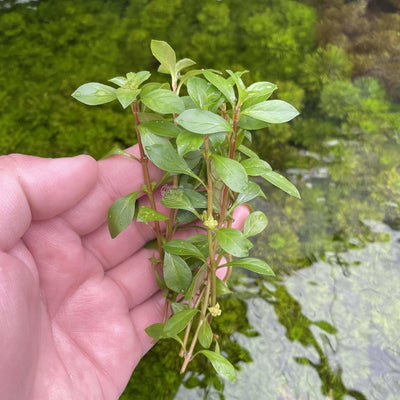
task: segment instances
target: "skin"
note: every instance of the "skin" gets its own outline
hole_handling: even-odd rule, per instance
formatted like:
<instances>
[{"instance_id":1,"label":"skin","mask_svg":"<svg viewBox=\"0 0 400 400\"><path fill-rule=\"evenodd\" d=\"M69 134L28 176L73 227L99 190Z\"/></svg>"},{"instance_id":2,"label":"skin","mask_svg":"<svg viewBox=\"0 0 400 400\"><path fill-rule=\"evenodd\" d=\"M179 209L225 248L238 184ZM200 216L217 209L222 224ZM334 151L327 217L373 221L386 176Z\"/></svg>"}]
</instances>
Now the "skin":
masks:
<instances>
[{"instance_id":1,"label":"skin","mask_svg":"<svg viewBox=\"0 0 400 400\"><path fill-rule=\"evenodd\" d=\"M140 189L143 179L140 164L126 157L114 156L98 162L86 155L70 158L48 159L15 154L0 157L0 381L2 399L38 400L57 399L117 399L123 391L136 365L153 344L143 329L152 324L163 320L164 300L156 285L152 268L148 259L153 255L153 250L143 248L144 244L155 237L153 232L142 224L133 223L115 239L111 239L106 223L107 211L112 202L124 195ZM248 210L239 206L235 215L236 228L242 226ZM149 166L153 180L162 175L156 167ZM138 149L135 145L127 150L138 157ZM138 204L148 204L142 197Z\"/></svg>"}]
</instances>

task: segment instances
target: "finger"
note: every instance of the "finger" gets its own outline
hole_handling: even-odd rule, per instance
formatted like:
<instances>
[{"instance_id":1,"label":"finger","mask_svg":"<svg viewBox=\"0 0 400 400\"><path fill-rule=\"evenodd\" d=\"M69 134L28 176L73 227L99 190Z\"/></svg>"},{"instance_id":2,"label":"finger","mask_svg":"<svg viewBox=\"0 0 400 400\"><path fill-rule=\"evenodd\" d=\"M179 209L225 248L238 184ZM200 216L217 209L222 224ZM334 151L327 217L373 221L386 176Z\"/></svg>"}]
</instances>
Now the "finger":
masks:
<instances>
[{"instance_id":1,"label":"finger","mask_svg":"<svg viewBox=\"0 0 400 400\"><path fill-rule=\"evenodd\" d=\"M141 344L141 354L136 354L137 359L135 361L135 365L139 362L140 358L151 348L154 340L146 334L145 329L152 324L162 322L163 318L165 303L165 299L159 291L152 297L143 303L139 305L130 311L131 320L136 332L137 339L139 339Z\"/></svg>"},{"instance_id":2,"label":"finger","mask_svg":"<svg viewBox=\"0 0 400 400\"><path fill-rule=\"evenodd\" d=\"M141 163L126 156L121 156L115 155L97 162L99 172L96 184L91 192L75 207L63 215L63 218L74 228L76 232L82 235L93 231L103 224L107 218L108 209L113 202L124 195L140 190L144 182L143 171ZM159 179L163 172L149 162L148 167L151 179ZM135 157L139 157L139 147L135 145L125 151L132 153Z\"/></svg>"},{"instance_id":3,"label":"finger","mask_svg":"<svg viewBox=\"0 0 400 400\"><path fill-rule=\"evenodd\" d=\"M159 291L155 278L154 270L149 259L154 255L154 250L148 249L143 249L132 256L116 267L106 272L106 276L114 281L119 287L127 300L128 308L131 309L142 303Z\"/></svg>"},{"instance_id":4,"label":"finger","mask_svg":"<svg viewBox=\"0 0 400 400\"><path fill-rule=\"evenodd\" d=\"M97 178L97 163L90 157L85 155L69 158L48 159L17 154L0 157L0 202L1 206L0 211L0 249L10 249L24 233L30 225L32 219L44 219L52 217L72 207L89 192Z\"/></svg>"},{"instance_id":5,"label":"finger","mask_svg":"<svg viewBox=\"0 0 400 400\"><path fill-rule=\"evenodd\" d=\"M94 254L102 264L104 269L107 270L117 265L140 249L151 240L155 238L155 233L154 229L141 222L134 221L123 231L116 237L112 240L106 221L97 229L82 238L82 242L85 247ZM161 196L158 190L153 193L156 204L157 210L167 216L170 210L160 204ZM147 196L141 198L136 205L138 209L143 205L150 206ZM160 226L163 231L165 224L161 221Z\"/></svg>"}]
</instances>

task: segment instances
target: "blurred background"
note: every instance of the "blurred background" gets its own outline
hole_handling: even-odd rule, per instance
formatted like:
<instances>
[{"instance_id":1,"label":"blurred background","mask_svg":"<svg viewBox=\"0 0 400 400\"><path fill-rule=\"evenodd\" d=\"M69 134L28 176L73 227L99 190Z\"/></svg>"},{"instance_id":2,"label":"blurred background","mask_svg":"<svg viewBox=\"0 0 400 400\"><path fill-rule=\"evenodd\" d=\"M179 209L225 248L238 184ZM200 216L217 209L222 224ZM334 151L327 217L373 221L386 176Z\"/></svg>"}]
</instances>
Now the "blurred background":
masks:
<instances>
[{"instance_id":1,"label":"blurred background","mask_svg":"<svg viewBox=\"0 0 400 400\"><path fill-rule=\"evenodd\" d=\"M231 282L234 294L222 300L224 312L217 320L223 349L238 370L236 383L221 381L204 359L196 358L186 375L179 375L180 361L175 343L160 342L141 361L121 399L179 399L246 399L287 400L318 399L397 400L400 395L400 30L400 4L397 0L71 0L0 1L0 154L17 152L49 157L66 156L87 153L98 158L116 144L124 147L135 143L132 117L116 103L98 107L87 107L69 96L81 84L92 81L105 82L112 77L142 70L156 71L158 66L150 51L150 39L165 40L173 46L179 58L190 57L201 67L251 71L245 77L247 84L264 79L279 86L275 96L294 105L302 113L293 122L258 131L253 136L253 146L270 164L297 185L302 196L301 202L267 185L262 186L269 199L253 205L267 213L270 226L257 238L252 255L265 259L273 268L278 277L265 279L249 272L236 272Z\"/></svg>"}]
</instances>

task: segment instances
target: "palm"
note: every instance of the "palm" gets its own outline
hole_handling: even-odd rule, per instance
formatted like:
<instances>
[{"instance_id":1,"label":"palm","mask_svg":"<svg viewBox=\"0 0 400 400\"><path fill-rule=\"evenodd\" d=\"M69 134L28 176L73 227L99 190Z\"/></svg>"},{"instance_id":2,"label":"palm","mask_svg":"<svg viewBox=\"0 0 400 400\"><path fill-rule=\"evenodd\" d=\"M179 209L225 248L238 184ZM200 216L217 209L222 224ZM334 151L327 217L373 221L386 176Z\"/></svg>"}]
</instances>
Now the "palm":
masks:
<instances>
[{"instance_id":1,"label":"palm","mask_svg":"<svg viewBox=\"0 0 400 400\"><path fill-rule=\"evenodd\" d=\"M53 399L115 399L121 394L136 364L152 344L143 329L150 324L161 320L162 313L162 298L158 293L152 269L148 260L152 252L142 248L152 233L132 225L115 240L110 239L105 222L106 210L114 199L136 189L141 183L137 178L134 185L113 182L113 192L108 191L104 184L115 175L122 181L125 177L121 169L121 162L132 174L132 160L120 160L101 164L98 171L93 162L86 163L86 173L93 176L81 177L82 169L66 183L58 196L67 204L71 202L74 206L49 219L43 217L51 212L52 202L44 203L45 208L36 210L35 199L28 199L34 218L26 230L21 239L11 241L12 232L2 241L0 228L0 249L6 247L7 252L0 252L0 340L0 348L4 363L0 363L0 381L6 398ZM87 195L69 194L72 189ZM21 207L20 216L24 217L24 211Z\"/></svg>"}]
</instances>

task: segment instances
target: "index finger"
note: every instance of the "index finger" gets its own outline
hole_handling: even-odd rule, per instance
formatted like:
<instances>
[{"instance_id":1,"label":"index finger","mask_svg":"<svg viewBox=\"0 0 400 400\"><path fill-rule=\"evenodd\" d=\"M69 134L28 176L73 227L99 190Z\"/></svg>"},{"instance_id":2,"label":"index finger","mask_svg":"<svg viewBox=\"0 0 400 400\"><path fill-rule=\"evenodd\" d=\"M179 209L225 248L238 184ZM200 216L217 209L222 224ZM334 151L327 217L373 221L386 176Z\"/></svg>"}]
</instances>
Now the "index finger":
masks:
<instances>
[{"instance_id":1,"label":"index finger","mask_svg":"<svg viewBox=\"0 0 400 400\"><path fill-rule=\"evenodd\" d=\"M62 215L63 219L67 221L74 230L81 235L87 234L93 231L102 225L107 219L108 208L114 201L123 196L136 191L140 191L144 183L143 169L140 162L126 156L115 155L102 160L98 161L98 179L92 190L74 207ZM149 161L148 168L151 180L158 180L162 175L162 171ZM135 145L126 150L126 151L138 158L140 157L138 145Z\"/></svg>"}]
</instances>

